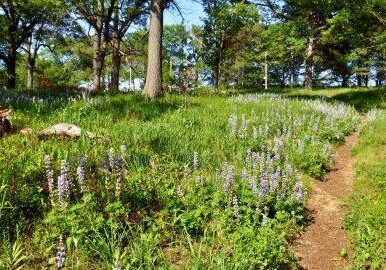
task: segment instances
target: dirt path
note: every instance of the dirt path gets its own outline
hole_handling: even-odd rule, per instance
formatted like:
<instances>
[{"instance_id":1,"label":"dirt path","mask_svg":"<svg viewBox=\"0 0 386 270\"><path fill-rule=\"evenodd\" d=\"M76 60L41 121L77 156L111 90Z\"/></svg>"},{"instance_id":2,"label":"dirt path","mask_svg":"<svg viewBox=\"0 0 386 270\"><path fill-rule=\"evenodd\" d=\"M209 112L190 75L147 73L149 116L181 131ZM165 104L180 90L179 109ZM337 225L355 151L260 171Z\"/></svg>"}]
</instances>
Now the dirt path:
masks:
<instances>
[{"instance_id":1,"label":"dirt path","mask_svg":"<svg viewBox=\"0 0 386 270\"><path fill-rule=\"evenodd\" d=\"M312 192L307 202L307 208L309 212L309 225L296 243L294 249L299 262L300 268L309 270L314 269L327 270L338 269L342 269L349 263L340 256L342 249L348 250L348 241L343 227L344 207L342 200L348 193L354 184L353 175L354 158L351 156L350 151L357 141L357 136L355 133L346 137L345 143L337 149L334 155L335 162L332 167L324 177L322 181L316 181L313 185Z\"/></svg>"}]
</instances>

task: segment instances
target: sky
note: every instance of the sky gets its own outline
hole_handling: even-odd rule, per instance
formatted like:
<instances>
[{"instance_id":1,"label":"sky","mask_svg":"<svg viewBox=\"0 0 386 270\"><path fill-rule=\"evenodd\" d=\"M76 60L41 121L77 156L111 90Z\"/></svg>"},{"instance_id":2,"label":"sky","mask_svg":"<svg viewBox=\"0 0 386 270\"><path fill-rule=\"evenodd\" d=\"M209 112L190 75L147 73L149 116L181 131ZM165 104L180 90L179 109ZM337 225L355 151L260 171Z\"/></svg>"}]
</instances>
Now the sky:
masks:
<instances>
[{"instance_id":1,"label":"sky","mask_svg":"<svg viewBox=\"0 0 386 270\"><path fill-rule=\"evenodd\" d=\"M191 0L177 0L177 2L180 8L184 18L185 22L190 24L191 25L198 25L202 24L200 18L204 17L204 14L202 6L198 3L195 2ZM166 10L164 14L164 24L167 25L173 24L177 24L182 22L182 18L178 11L174 8L173 8Z\"/></svg>"}]
</instances>

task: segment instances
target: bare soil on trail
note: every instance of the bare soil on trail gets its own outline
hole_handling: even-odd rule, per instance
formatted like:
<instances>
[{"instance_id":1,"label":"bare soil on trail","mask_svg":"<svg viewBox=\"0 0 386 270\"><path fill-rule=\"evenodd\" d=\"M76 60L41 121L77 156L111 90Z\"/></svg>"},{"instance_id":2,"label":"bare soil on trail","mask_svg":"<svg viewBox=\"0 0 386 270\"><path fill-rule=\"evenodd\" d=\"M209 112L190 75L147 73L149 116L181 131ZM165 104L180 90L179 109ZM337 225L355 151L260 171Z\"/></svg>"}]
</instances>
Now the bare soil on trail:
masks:
<instances>
[{"instance_id":1,"label":"bare soil on trail","mask_svg":"<svg viewBox=\"0 0 386 270\"><path fill-rule=\"evenodd\" d=\"M298 240L295 242L294 251L299 263L300 269L305 269L309 270L314 269L323 270L342 269L349 264L341 255L342 250L349 251L349 245L343 225L343 220L345 212L345 205L343 200L352 188L354 184L353 168L355 160L351 155L351 150L357 141L357 133L347 136L343 145L336 149L334 156L334 163L324 177L322 181L315 181L306 205L309 223L305 230Z\"/></svg>"}]
</instances>

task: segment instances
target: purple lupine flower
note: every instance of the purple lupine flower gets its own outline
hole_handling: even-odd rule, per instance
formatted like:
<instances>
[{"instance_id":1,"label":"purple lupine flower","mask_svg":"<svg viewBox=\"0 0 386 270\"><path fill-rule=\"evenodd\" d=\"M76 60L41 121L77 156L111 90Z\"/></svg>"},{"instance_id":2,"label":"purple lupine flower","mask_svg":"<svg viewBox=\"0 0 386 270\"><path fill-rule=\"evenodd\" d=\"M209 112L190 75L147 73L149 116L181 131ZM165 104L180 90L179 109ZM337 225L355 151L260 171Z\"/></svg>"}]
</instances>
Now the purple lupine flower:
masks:
<instances>
[{"instance_id":1,"label":"purple lupine flower","mask_svg":"<svg viewBox=\"0 0 386 270\"><path fill-rule=\"evenodd\" d=\"M248 180L250 187L252 191L255 196L258 195L258 190L256 181L254 177L249 177Z\"/></svg>"},{"instance_id":2,"label":"purple lupine flower","mask_svg":"<svg viewBox=\"0 0 386 270\"><path fill-rule=\"evenodd\" d=\"M249 121L246 118L244 114L242 116L242 121L240 129L238 134L239 136L239 138L245 139L246 137L247 132L248 128Z\"/></svg>"},{"instance_id":3,"label":"purple lupine flower","mask_svg":"<svg viewBox=\"0 0 386 270\"><path fill-rule=\"evenodd\" d=\"M179 197L183 197L185 193L184 192L182 188L180 187L182 186L177 186L176 191L176 193Z\"/></svg>"},{"instance_id":4,"label":"purple lupine flower","mask_svg":"<svg viewBox=\"0 0 386 270\"><path fill-rule=\"evenodd\" d=\"M125 145L121 145L120 148L120 153L122 160L125 160L127 155L127 149Z\"/></svg>"},{"instance_id":5,"label":"purple lupine flower","mask_svg":"<svg viewBox=\"0 0 386 270\"><path fill-rule=\"evenodd\" d=\"M234 167L233 165L229 165L226 163L225 162L223 172L225 181L224 184L224 191L227 192L228 192L230 188L234 181L235 176L234 173Z\"/></svg>"},{"instance_id":6,"label":"purple lupine flower","mask_svg":"<svg viewBox=\"0 0 386 270\"><path fill-rule=\"evenodd\" d=\"M113 148L110 148L107 152L108 161L110 168L111 172L113 172L115 168L115 161L114 163L115 157L115 152Z\"/></svg>"},{"instance_id":7,"label":"purple lupine flower","mask_svg":"<svg viewBox=\"0 0 386 270\"><path fill-rule=\"evenodd\" d=\"M85 179L86 181L85 174L85 169L87 161L87 157L85 156L80 159L80 160L76 170L78 180L81 192L82 193L86 192L86 186Z\"/></svg>"},{"instance_id":8,"label":"purple lupine flower","mask_svg":"<svg viewBox=\"0 0 386 270\"><path fill-rule=\"evenodd\" d=\"M229 119L228 122L229 127L230 131L230 135L233 137L235 137L237 133L237 126L238 118L236 114L234 112Z\"/></svg>"},{"instance_id":9,"label":"purple lupine flower","mask_svg":"<svg viewBox=\"0 0 386 270\"><path fill-rule=\"evenodd\" d=\"M196 152L194 152L193 157L193 162L192 164L193 170L197 170L198 166L198 153Z\"/></svg>"},{"instance_id":10,"label":"purple lupine flower","mask_svg":"<svg viewBox=\"0 0 386 270\"><path fill-rule=\"evenodd\" d=\"M196 185L197 187L201 187L203 186L204 178L202 175L198 175L196 178Z\"/></svg>"},{"instance_id":11,"label":"purple lupine flower","mask_svg":"<svg viewBox=\"0 0 386 270\"><path fill-rule=\"evenodd\" d=\"M264 199L269 193L269 183L266 175L264 172L260 174L260 180L259 191L259 195L260 199Z\"/></svg>"},{"instance_id":12,"label":"purple lupine flower","mask_svg":"<svg viewBox=\"0 0 386 270\"><path fill-rule=\"evenodd\" d=\"M52 166L51 159L49 155L45 155L44 160L44 164L46 172L47 182L48 180L49 195L51 206L53 206L55 205L54 196L54 172L52 168Z\"/></svg>"},{"instance_id":13,"label":"purple lupine flower","mask_svg":"<svg viewBox=\"0 0 386 270\"><path fill-rule=\"evenodd\" d=\"M303 200L304 196L304 192L302 184L300 182L296 182L294 186L293 191L292 197L298 200L299 201Z\"/></svg>"},{"instance_id":14,"label":"purple lupine flower","mask_svg":"<svg viewBox=\"0 0 386 270\"><path fill-rule=\"evenodd\" d=\"M233 215L238 221L240 217L239 209L239 206L237 196L235 196L237 195L233 196L232 200L233 210Z\"/></svg>"},{"instance_id":15,"label":"purple lupine flower","mask_svg":"<svg viewBox=\"0 0 386 270\"><path fill-rule=\"evenodd\" d=\"M256 141L258 137L258 130L254 125L253 130L253 141Z\"/></svg>"},{"instance_id":16,"label":"purple lupine flower","mask_svg":"<svg viewBox=\"0 0 386 270\"><path fill-rule=\"evenodd\" d=\"M217 168L216 167L215 176L215 186L218 187L219 187L221 176L221 170Z\"/></svg>"},{"instance_id":17,"label":"purple lupine flower","mask_svg":"<svg viewBox=\"0 0 386 270\"><path fill-rule=\"evenodd\" d=\"M278 168L274 171L276 172L272 175L271 183L270 184L270 188L272 192L276 191L279 186L279 181L281 174L280 168Z\"/></svg>"},{"instance_id":18,"label":"purple lupine flower","mask_svg":"<svg viewBox=\"0 0 386 270\"><path fill-rule=\"evenodd\" d=\"M252 163L252 154L251 149L247 149L246 153L246 157L245 159L247 167L251 167Z\"/></svg>"},{"instance_id":19,"label":"purple lupine flower","mask_svg":"<svg viewBox=\"0 0 386 270\"><path fill-rule=\"evenodd\" d=\"M60 269L63 268L65 263L66 257L65 247L62 235L60 235L59 241L57 245L57 252L55 258L56 264L56 268Z\"/></svg>"},{"instance_id":20,"label":"purple lupine flower","mask_svg":"<svg viewBox=\"0 0 386 270\"><path fill-rule=\"evenodd\" d=\"M62 160L61 163L61 171L59 176L58 177L58 181L57 185L58 191L58 201L60 205L64 205L67 201L69 196L70 190L70 185L68 180L67 171L67 162L64 160Z\"/></svg>"},{"instance_id":21,"label":"purple lupine flower","mask_svg":"<svg viewBox=\"0 0 386 270\"><path fill-rule=\"evenodd\" d=\"M242 180L247 180L248 178L248 174L246 169L245 166L242 170L241 175Z\"/></svg>"},{"instance_id":22,"label":"purple lupine flower","mask_svg":"<svg viewBox=\"0 0 386 270\"><path fill-rule=\"evenodd\" d=\"M262 224L263 226L267 226L269 223L269 219L267 215L263 214L262 217Z\"/></svg>"}]
</instances>

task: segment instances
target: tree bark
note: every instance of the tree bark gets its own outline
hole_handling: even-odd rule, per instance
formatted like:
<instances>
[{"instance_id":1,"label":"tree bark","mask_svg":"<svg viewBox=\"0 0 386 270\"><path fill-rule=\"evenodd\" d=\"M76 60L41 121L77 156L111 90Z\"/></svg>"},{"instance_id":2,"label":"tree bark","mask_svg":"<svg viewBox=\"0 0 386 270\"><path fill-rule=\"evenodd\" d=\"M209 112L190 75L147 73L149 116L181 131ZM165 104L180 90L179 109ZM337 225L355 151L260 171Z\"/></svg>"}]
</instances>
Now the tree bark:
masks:
<instances>
[{"instance_id":1,"label":"tree bark","mask_svg":"<svg viewBox=\"0 0 386 270\"><path fill-rule=\"evenodd\" d=\"M362 76L359 74L357 74L356 78L357 76L357 86L360 87L362 86Z\"/></svg>"},{"instance_id":2,"label":"tree bark","mask_svg":"<svg viewBox=\"0 0 386 270\"><path fill-rule=\"evenodd\" d=\"M9 49L9 52L8 57L6 62L7 70L7 89L15 89L16 85L16 66L17 56L16 47L15 49L12 45Z\"/></svg>"},{"instance_id":3,"label":"tree bark","mask_svg":"<svg viewBox=\"0 0 386 270\"><path fill-rule=\"evenodd\" d=\"M215 91L218 92L219 92L219 90L220 82L219 84L220 78L220 62L219 60L215 62L214 72L213 77L213 84L215 88Z\"/></svg>"},{"instance_id":4,"label":"tree bark","mask_svg":"<svg viewBox=\"0 0 386 270\"><path fill-rule=\"evenodd\" d=\"M291 71L290 80L290 84L292 88L295 86L295 65L293 53L291 51Z\"/></svg>"},{"instance_id":5,"label":"tree bark","mask_svg":"<svg viewBox=\"0 0 386 270\"><path fill-rule=\"evenodd\" d=\"M111 78L110 91L118 91L119 89L119 84L120 70L121 62L120 47L120 43L119 39L114 37L112 41L113 52L112 59L111 74Z\"/></svg>"},{"instance_id":6,"label":"tree bark","mask_svg":"<svg viewBox=\"0 0 386 270\"><path fill-rule=\"evenodd\" d=\"M313 35L312 33L308 40L308 45L306 50L305 69L305 78L304 85L306 90L311 90L313 85L313 71L314 59L313 61L314 53L314 43L315 39Z\"/></svg>"},{"instance_id":7,"label":"tree bark","mask_svg":"<svg viewBox=\"0 0 386 270\"><path fill-rule=\"evenodd\" d=\"M348 80L349 76L348 75L344 75L343 77L342 75L342 81L341 86L343 87L347 87L348 85Z\"/></svg>"},{"instance_id":8,"label":"tree bark","mask_svg":"<svg viewBox=\"0 0 386 270\"><path fill-rule=\"evenodd\" d=\"M147 73L145 86L143 91L143 95L148 96L153 98L159 96L162 92L162 40L163 22L164 0L151 0L150 19L150 26L148 48L148 56Z\"/></svg>"},{"instance_id":9,"label":"tree bark","mask_svg":"<svg viewBox=\"0 0 386 270\"><path fill-rule=\"evenodd\" d=\"M104 60L102 49L101 51L102 45L102 35L103 21L102 17L104 6L103 0L98 0L98 10L100 13L97 17L96 27L95 32L93 38L93 86L92 90L95 91L99 91L101 86L101 78L103 66L103 58Z\"/></svg>"}]
</instances>

